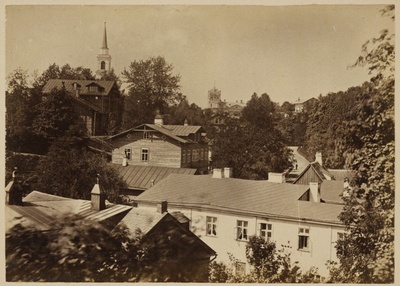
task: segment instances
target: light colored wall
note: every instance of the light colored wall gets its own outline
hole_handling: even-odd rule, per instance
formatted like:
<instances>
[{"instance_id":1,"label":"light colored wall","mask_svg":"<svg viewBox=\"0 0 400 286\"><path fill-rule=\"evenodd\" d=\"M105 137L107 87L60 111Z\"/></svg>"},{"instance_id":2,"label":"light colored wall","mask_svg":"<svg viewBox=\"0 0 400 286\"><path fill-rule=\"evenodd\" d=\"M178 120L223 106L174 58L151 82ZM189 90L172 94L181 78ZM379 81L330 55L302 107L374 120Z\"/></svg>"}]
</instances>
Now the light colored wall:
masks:
<instances>
[{"instance_id":1,"label":"light colored wall","mask_svg":"<svg viewBox=\"0 0 400 286\"><path fill-rule=\"evenodd\" d=\"M308 271L312 266L318 267L320 276L327 277L329 273L325 265L327 260L337 260L335 248L335 242L337 238L337 231L344 232L343 228L339 227L316 224L295 222L257 217L248 215L248 216L217 212L213 211L203 211L187 208L179 208L168 205L168 211L180 211L186 215L191 221L191 230L213 249L218 253L216 261L221 261L229 265L230 262L228 253L230 253L237 259L243 262L247 262L245 253L246 241L240 241L236 240L236 226L237 220L243 220L248 221L248 235L258 235L258 223L272 223L272 240L276 242L277 248L280 249L282 244L291 248L286 248L291 254L291 262L299 261L299 265L303 271ZM299 227L309 227L310 231L310 246L309 251L304 251L298 250L298 233ZM216 216L218 220L216 237L206 235L206 216ZM153 206L146 206L139 204L139 207L155 208ZM249 264L246 268L249 269Z\"/></svg>"},{"instance_id":2,"label":"light colored wall","mask_svg":"<svg viewBox=\"0 0 400 286\"><path fill-rule=\"evenodd\" d=\"M122 160L125 154L124 152L126 148L131 148L131 158L128 162L128 164L137 165L146 165L170 167L181 168L181 148L178 146L170 142L168 138L164 138L157 133L153 133L153 139L143 139L143 132L133 132L129 138L125 136L115 140L113 144L118 147L112 151L112 163L118 164L122 164ZM141 162L141 148L149 148L149 162Z\"/></svg>"}]
</instances>

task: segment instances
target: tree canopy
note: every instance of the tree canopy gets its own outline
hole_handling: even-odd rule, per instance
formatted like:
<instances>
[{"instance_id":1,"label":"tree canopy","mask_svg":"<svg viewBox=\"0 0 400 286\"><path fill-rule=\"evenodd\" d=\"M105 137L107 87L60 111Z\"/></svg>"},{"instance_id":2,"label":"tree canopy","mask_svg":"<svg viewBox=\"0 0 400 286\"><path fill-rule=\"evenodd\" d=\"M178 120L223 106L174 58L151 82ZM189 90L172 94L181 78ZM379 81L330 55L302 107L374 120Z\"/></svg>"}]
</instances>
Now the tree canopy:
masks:
<instances>
[{"instance_id":1,"label":"tree canopy","mask_svg":"<svg viewBox=\"0 0 400 286\"><path fill-rule=\"evenodd\" d=\"M177 104L182 100L179 83L181 76L173 74L173 66L167 63L163 57L158 57L152 57L146 60L134 61L122 73L124 80L128 85L129 90L128 95L125 100L125 108L124 112L123 125L125 129L131 128L140 124L147 123L152 123L157 110L162 114L166 114L169 106Z\"/></svg>"}]
</instances>

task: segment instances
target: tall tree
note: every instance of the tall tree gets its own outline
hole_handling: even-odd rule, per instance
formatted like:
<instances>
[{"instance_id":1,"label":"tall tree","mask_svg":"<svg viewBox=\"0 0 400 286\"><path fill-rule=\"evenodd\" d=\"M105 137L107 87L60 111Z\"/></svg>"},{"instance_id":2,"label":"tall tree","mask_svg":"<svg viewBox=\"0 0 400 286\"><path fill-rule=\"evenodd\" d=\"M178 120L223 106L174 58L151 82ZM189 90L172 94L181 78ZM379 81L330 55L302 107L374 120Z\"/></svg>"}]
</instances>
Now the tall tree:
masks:
<instances>
[{"instance_id":1,"label":"tall tree","mask_svg":"<svg viewBox=\"0 0 400 286\"><path fill-rule=\"evenodd\" d=\"M190 104L185 97L179 104L171 106L168 113L169 115L168 124L176 124L180 125L184 124L185 120L186 119L190 125L199 125L203 126L206 120L202 109L194 103Z\"/></svg>"},{"instance_id":2,"label":"tall tree","mask_svg":"<svg viewBox=\"0 0 400 286\"><path fill-rule=\"evenodd\" d=\"M126 185L114 169L107 164L106 160L84 148L82 140L78 138L66 137L58 140L51 146L46 157L40 160L38 165L35 170L37 181L35 188L43 192L66 197L80 199L90 199L90 194L96 179L97 174L99 174L102 185L106 191L107 199L113 202L121 202L120 194Z\"/></svg>"},{"instance_id":3,"label":"tall tree","mask_svg":"<svg viewBox=\"0 0 400 286\"><path fill-rule=\"evenodd\" d=\"M164 58L159 56L150 58L146 60L135 61L131 63L129 67L121 73L128 85L129 91L128 95L125 99L125 109L123 121L123 125L125 129L130 128L143 123L152 123L157 109L164 115L168 109L168 106L178 104L183 97L179 91L180 89L179 83L180 79L180 75L173 75L173 66L167 63Z\"/></svg>"},{"instance_id":4,"label":"tall tree","mask_svg":"<svg viewBox=\"0 0 400 286\"><path fill-rule=\"evenodd\" d=\"M339 255L340 263L339 268L335 270L337 280L345 282L360 283L394 283L394 209L395 205L394 196L395 189L394 182L394 65L394 35L387 30L381 32L380 36L369 41L363 46L362 54L357 61L356 65L368 65L370 72L374 75L372 79L375 85L373 91L362 95L363 100L357 106L357 119L348 124L349 132L358 138L361 145L348 160L347 164L356 172L353 188L349 191L352 195L345 199L345 206L340 218L345 223L348 233L338 244L337 248ZM384 9L383 13L391 16L394 20L394 4Z\"/></svg>"}]
</instances>

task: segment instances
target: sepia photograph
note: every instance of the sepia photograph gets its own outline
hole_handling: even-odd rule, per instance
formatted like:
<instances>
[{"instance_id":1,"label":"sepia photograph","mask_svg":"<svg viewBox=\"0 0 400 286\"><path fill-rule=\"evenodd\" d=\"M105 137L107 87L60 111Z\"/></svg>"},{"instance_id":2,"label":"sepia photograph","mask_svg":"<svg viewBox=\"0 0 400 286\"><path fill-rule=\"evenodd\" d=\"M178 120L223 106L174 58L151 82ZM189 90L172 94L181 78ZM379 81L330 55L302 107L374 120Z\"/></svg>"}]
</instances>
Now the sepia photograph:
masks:
<instances>
[{"instance_id":1,"label":"sepia photograph","mask_svg":"<svg viewBox=\"0 0 400 286\"><path fill-rule=\"evenodd\" d=\"M1 66L3 101L1 109L3 117L2 176L5 189L3 206L3 282L136 283L148 282L219 283L303 283L395 284L395 277L395 3L379 1L361 1L337 3L280 1L154 2L83 2L59 3L26 1L14 3L8 0L1 4L5 58Z\"/></svg>"}]
</instances>

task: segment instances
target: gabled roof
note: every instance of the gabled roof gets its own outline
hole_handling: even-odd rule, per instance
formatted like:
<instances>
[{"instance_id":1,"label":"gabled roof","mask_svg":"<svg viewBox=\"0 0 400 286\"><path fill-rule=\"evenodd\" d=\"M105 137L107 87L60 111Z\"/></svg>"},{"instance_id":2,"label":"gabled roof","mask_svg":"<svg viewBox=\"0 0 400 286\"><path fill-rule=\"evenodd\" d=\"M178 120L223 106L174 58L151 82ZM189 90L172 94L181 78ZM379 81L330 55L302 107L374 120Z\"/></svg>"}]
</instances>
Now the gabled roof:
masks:
<instances>
[{"instance_id":1,"label":"gabled roof","mask_svg":"<svg viewBox=\"0 0 400 286\"><path fill-rule=\"evenodd\" d=\"M50 93L54 88L61 89L64 81L64 85L67 92L75 94L75 90L73 84L75 83L79 84L82 88L78 91L82 95L109 95L112 88L116 81L93 80L79 80L57 79L50 79L43 88L43 93ZM94 91L90 91L88 87L94 84L98 86L104 88L104 91L98 92Z\"/></svg>"},{"instance_id":2,"label":"gabled roof","mask_svg":"<svg viewBox=\"0 0 400 286\"><path fill-rule=\"evenodd\" d=\"M117 170L117 172L121 175L123 179L127 184L129 189L146 190L152 186L152 185L156 184L171 174L179 174L194 175L198 169L184 168L173 168L169 167L149 166L133 165L123 166L119 164L110 164L110 166Z\"/></svg>"},{"instance_id":3,"label":"gabled roof","mask_svg":"<svg viewBox=\"0 0 400 286\"><path fill-rule=\"evenodd\" d=\"M192 240L189 247L193 247L193 250L198 250L198 247L201 247L201 250L209 257L217 253L212 249L198 237L192 232L188 229L182 226L180 222L171 214L167 212L163 213L158 212L140 208L134 208L121 220L120 224L123 224L129 228L133 237L137 236L136 231L139 230L142 234L147 235L156 231L157 226L170 222L174 227L174 229L187 236L191 238ZM193 255L198 255L198 253L193 253Z\"/></svg>"},{"instance_id":4,"label":"gabled roof","mask_svg":"<svg viewBox=\"0 0 400 286\"><path fill-rule=\"evenodd\" d=\"M136 201L140 204L142 202L154 203L160 200L167 200L170 205L183 205L193 207L198 207L229 212L240 212L255 215L261 215L280 218L295 219L304 219L334 223L339 223L337 216L341 213L342 206L330 204L306 202L298 200L310 187L306 185L297 185L282 183L273 183L265 181L256 181L228 178L230 179L219 179L208 176L190 176L171 174L165 179L137 197Z\"/></svg>"},{"instance_id":5,"label":"gabled roof","mask_svg":"<svg viewBox=\"0 0 400 286\"><path fill-rule=\"evenodd\" d=\"M324 180L328 180L333 178L333 175L326 169L317 162L312 162L303 170L295 180L293 183L294 184L301 179L304 174L308 172L309 168L310 169L315 172L318 177L323 181Z\"/></svg>"},{"instance_id":6,"label":"gabled roof","mask_svg":"<svg viewBox=\"0 0 400 286\"><path fill-rule=\"evenodd\" d=\"M11 228L15 224L22 221L23 223L28 224L34 223L38 228L46 230L51 228L52 222L56 221L61 215L73 214L81 216L82 218L101 222L125 213L133 208L130 206L114 204L106 202L106 209L99 211L91 210L91 201L87 200L73 199L42 193L34 190L23 199L23 205L19 206L15 205L7 205L6 208L7 217L8 221L7 230Z\"/></svg>"},{"instance_id":7,"label":"gabled roof","mask_svg":"<svg viewBox=\"0 0 400 286\"><path fill-rule=\"evenodd\" d=\"M186 138L180 138L182 137L186 137L193 133L195 133L204 129L200 126L195 126L173 125L165 125L147 124L143 124L138 126L124 131L118 134L109 137L108 139L112 139L120 136L130 132L139 131L154 130L159 132L165 135L182 143L188 143L193 142Z\"/></svg>"}]
</instances>

